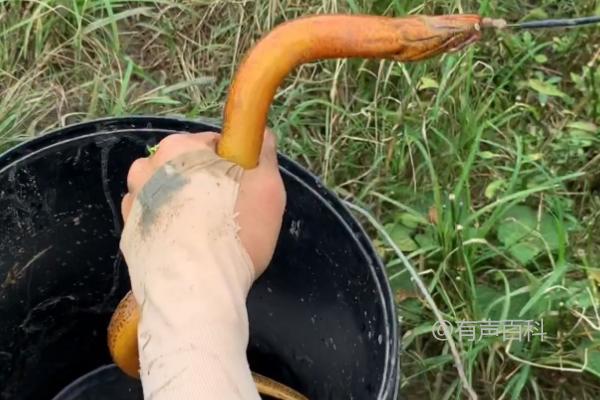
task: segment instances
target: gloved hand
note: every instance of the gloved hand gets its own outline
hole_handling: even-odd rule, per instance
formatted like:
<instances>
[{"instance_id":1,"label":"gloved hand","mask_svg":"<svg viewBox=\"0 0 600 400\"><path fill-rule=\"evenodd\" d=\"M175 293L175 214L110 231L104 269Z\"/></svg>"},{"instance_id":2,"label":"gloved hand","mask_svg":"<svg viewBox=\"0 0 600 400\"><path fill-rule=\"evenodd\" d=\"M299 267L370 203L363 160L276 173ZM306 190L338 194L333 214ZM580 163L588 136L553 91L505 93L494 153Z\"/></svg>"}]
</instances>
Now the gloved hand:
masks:
<instances>
[{"instance_id":1,"label":"gloved hand","mask_svg":"<svg viewBox=\"0 0 600 400\"><path fill-rule=\"evenodd\" d=\"M259 166L248 172L214 154L219 135L206 133L202 134L174 134L162 140L156 153L149 157L136 160L131 167L127 179L129 193L123 198L122 209L125 225L121 240L121 249L129 269L133 294L140 308L141 317L138 327L138 346L140 358L140 374L145 396L154 400L259 399L246 358L248 338L248 320L245 302L251 284L266 268L273 254L280 228L286 197L277 162L274 136L266 132Z\"/></svg>"},{"instance_id":2,"label":"gloved hand","mask_svg":"<svg viewBox=\"0 0 600 400\"><path fill-rule=\"evenodd\" d=\"M282 216L286 201L286 195L278 167L275 136L267 130L265 134L259 164L257 168L245 171L240 184L240 189L235 208L237 214L237 222L240 228L239 236L244 247L252 260L256 273L256 277L263 273L272 257L281 226ZM216 152L219 135L211 132L196 134L173 134L163 139L159 144L158 149L153 156L138 159L131 165L127 179L128 192L123 198L121 207L124 220L126 221L132 206L133 199L153 174L168 161L184 153L201 149L209 149Z\"/></svg>"}]
</instances>

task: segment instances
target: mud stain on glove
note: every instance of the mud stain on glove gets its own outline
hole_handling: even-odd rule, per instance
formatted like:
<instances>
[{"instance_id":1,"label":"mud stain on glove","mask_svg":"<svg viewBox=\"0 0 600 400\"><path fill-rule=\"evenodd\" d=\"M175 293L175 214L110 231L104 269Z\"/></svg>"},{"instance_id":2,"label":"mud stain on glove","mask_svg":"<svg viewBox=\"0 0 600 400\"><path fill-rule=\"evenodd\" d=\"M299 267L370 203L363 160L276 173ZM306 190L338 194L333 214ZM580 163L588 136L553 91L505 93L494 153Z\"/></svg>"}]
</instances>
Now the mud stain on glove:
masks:
<instances>
[{"instance_id":1,"label":"mud stain on glove","mask_svg":"<svg viewBox=\"0 0 600 400\"><path fill-rule=\"evenodd\" d=\"M141 207L141 215L139 221L139 229L142 236L146 236L149 231L154 228L157 218L166 207L175 207L171 201L175 195L191 182L190 176L196 171L201 170L219 179L231 179L236 182L240 180L243 172L241 168L234 164L218 157L213 151L206 149L185 153L168 162L158 169L145 185L137 196L137 201ZM202 190L211 190L207 187ZM217 179L217 186L220 185Z\"/></svg>"},{"instance_id":2,"label":"mud stain on glove","mask_svg":"<svg viewBox=\"0 0 600 400\"><path fill-rule=\"evenodd\" d=\"M140 230L143 236L149 229L151 229L160 209L180 190L190 182L189 178L184 175L168 162L156 172L145 185L137 197L137 201L140 203L142 210L140 221Z\"/></svg>"}]
</instances>

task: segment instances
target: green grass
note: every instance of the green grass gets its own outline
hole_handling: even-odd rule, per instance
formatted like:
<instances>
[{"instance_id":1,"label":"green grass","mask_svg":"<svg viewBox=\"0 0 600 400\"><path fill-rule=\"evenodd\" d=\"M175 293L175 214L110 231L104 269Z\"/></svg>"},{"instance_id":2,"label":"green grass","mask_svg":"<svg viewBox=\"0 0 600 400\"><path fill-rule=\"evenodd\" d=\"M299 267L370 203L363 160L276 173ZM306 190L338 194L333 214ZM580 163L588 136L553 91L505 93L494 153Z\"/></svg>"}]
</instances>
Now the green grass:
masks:
<instances>
[{"instance_id":1,"label":"green grass","mask_svg":"<svg viewBox=\"0 0 600 400\"><path fill-rule=\"evenodd\" d=\"M405 253L443 318L454 324L460 321L527 319L544 322L545 341L513 342L493 337L472 342L454 337L468 385L483 399L598 399L600 388L600 27L567 31L491 35L468 51L417 64L404 65L387 61L340 60L306 64L292 74L281 89L270 113L270 124L279 135L281 150L321 176L341 197L356 205L357 216L366 224L386 263L402 321L402 389L407 398L460 399L467 396L454 364L449 344L433 338L434 310L419 291L386 236ZM104 116L136 114L180 115L189 118L220 117L230 78L241 57L254 41L281 21L310 13L345 12L397 15L416 13L480 12L513 20L545 16L564 17L600 13L599 0L481 0L313 0L236 2L204 1L37 0L0 2L0 150L56 127ZM379 222L379 230L370 223L370 214Z\"/></svg>"}]
</instances>

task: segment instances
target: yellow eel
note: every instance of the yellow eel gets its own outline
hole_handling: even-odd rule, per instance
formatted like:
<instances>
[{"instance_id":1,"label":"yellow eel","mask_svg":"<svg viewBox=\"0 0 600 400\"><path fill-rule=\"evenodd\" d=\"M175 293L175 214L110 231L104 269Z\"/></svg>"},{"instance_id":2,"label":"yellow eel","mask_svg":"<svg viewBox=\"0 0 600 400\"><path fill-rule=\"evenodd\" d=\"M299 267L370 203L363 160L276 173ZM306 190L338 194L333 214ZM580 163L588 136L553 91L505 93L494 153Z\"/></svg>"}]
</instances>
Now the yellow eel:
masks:
<instances>
[{"instance_id":1,"label":"yellow eel","mask_svg":"<svg viewBox=\"0 0 600 400\"><path fill-rule=\"evenodd\" d=\"M481 29L490 22L477 15L415 16L396 18L361 15L321 15L300 18L281 24L265 36L250 50L238 70L231 85L225 108L222 135L218 145L218 155L250 170L257 165L269 108L278 87L291 70L303 63L336 58L359 58L388 59L405 62L423 60L443 53L456 51L481 39ZM130 376L139 377L139 365L137 335L139 309L130 291L123 299L115 310L108 328L108 346L115 364ZM305 396L282 384L253 372L253 378L260 394L281 400L309 400Z\"/></svg>"}]
</instances>

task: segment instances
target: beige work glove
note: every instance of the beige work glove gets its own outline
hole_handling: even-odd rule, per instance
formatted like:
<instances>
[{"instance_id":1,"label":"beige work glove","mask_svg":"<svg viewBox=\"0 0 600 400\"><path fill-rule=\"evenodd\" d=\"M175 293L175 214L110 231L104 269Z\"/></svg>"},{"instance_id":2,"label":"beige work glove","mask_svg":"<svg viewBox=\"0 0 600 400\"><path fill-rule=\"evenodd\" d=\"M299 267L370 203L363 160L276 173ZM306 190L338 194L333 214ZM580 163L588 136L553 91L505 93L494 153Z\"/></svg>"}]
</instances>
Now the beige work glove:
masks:
<instances>
[{"instance_id":1,"label":"beige work glove","mask_svg":"<svg viewBox=\"0 0 600 400\"><path fill-rule=\"evenodd\" d=\"M138 331L141 377L145 398L157 400L214 399L259 399L246 358L248 339L248 320L245 302L251 284L266 268L272 257L281 225L286 198L277 162L275 140L272 134L266 133L259 166L248 172L214 154L219 135L212 133L197 134L174 134L163 139L154 155L136 160L131 166L127 181L129 193L123 198L122 209L125 225L121 241L121 248L129 269L133 294L142 310Z\"/></svg>"}]
</instances>

